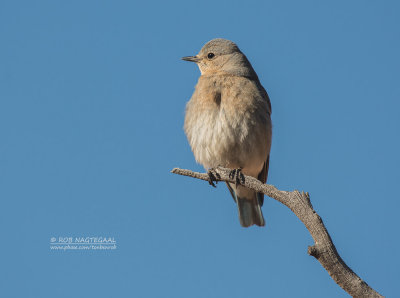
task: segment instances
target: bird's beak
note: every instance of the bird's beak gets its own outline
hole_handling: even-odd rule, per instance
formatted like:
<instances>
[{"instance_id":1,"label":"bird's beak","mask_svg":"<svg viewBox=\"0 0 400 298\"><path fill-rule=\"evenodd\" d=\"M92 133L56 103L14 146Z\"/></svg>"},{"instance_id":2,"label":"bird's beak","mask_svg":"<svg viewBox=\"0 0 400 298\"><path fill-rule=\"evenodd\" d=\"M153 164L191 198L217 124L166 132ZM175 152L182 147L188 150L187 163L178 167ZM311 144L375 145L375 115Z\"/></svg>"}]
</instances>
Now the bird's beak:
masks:
<instances>
[{"instance_id":1,"label":"bird's beak","mask_svg":"<svg viewBox=\"0 0 400 298\"><path fill-rule=\"evenodd\" d=\"M185 61L196 62L196 63L200 61L202 59L196 56L187 56L185 57L180 58Z\"/></svg>"}]
</instances>

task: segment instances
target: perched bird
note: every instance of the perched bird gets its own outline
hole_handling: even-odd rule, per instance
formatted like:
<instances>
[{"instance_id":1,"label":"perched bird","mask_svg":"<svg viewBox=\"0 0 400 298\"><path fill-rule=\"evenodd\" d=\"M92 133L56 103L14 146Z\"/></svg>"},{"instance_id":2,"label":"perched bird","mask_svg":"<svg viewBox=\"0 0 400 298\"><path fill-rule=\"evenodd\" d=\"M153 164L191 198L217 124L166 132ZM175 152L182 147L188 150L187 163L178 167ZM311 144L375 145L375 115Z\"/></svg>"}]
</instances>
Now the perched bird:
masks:
<instances>
[{"instance_id":1,"label":"perched bird","mask_svg":"<svg viewBox=\"0 0 400 298\"><path fill-rule=\"evenodd\" d=\"M207 42L196 56L182 57L183 60L194 62L198 65L201 74L192 96L186 107L184 129L197 162L203 165L212 178L212 169L221 166L232 169L234 174L242 173L256 178L264 183L267 179L272 134L271 113L271 104L267 93L261 84L256 73L248 60L235 43L225 39L218 38ZM228 188L238 208L240 222L243 227L248 227L252 225L264 226L265 222L261 209L264 199L263 195L240 185L232 183L227 183Z\"/></svg>"}]
</instances>

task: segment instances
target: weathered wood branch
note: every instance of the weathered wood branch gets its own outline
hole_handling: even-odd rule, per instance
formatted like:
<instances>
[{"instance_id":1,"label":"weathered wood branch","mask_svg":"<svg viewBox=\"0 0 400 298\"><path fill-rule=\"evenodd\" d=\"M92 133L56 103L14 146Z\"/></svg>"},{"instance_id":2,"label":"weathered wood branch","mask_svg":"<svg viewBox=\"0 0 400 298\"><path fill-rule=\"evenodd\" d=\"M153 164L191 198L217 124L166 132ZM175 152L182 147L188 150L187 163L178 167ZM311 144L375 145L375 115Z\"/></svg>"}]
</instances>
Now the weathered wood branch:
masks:
<instances>
[{"instance_id":1,"label":"weathered wood branch","mask_svg":"<svg viewBox=\"0 0 400 298\"><path fill-rule=\"evenodd\" d=\"M327 271L334 281L349 294L354 297L384 297L373 289L348 267L339 255L325 226L321 218L312 207L309 194L295 190L293 191L282 191L271 185L264 184L255 178L249 176L245 176L245 181L240 183L246 187L262 193L278 201L288 207L302 222L306 227L314 240L314 245L308 247L308 254L316 258ZM209 180L208 174L195 172L189 170L174 168L171 172L175 174L183 175L207 181ZM230 169L220 167L215 169L217 181L223 181L235 183L235 181L229 177Z\"/></svg>"}]
</instances>

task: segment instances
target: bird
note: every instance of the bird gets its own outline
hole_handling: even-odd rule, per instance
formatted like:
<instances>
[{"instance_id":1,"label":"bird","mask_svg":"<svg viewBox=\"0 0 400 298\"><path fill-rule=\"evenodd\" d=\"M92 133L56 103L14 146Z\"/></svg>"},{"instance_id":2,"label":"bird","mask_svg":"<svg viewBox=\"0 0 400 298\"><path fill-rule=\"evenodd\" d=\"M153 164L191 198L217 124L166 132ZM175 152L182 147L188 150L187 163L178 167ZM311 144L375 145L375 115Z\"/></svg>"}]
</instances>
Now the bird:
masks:
<instances>
[{"instance_id":1,"label":"bird","mask_svg":"<svg viewBox=\"0 0 400 298\"><path fill-rule=\"evenodd\" d=\"M231 169L231 177L235 176L237 180L245 174L256 178L266 184L268 174L272 134L271 105L269 97L248 59L234 42L221 38L216 38L206 43L197 55L182 57L182 60L196 63L201 73L192 95L186 106L184 125L184 130L196 160L200 164L208 171L212 185L213 170L219 166ZM240 224L244 227L249 227L253 225L266 226L261 207L264 201L264 195L247 188L237 183L226 183L229 191L234 201L237 205Z\"/></svg>"}]
</instances>

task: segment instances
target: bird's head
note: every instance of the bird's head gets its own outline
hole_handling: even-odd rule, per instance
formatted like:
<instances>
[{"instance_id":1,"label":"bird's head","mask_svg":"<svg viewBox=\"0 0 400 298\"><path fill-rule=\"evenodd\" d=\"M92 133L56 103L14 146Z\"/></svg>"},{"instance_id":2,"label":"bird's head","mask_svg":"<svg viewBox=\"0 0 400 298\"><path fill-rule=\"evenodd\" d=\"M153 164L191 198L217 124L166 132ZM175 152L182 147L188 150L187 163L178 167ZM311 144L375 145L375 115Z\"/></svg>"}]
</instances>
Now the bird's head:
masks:
<instances>
[{"instance_id":1,"label":"bird's head","mask_svg":"<svg viewBox=\"0 0 400 298\"><path fill-rule=\"evenodd\" d=\"M234 42L222 38L218 38L207 42L196 56L192 56L182 57L183 60L197 63L198 66L202 75L223 74L225 73L233 75L251 77L256 75L251 65L245 56Z\"/></svg>"}]
</instances>

